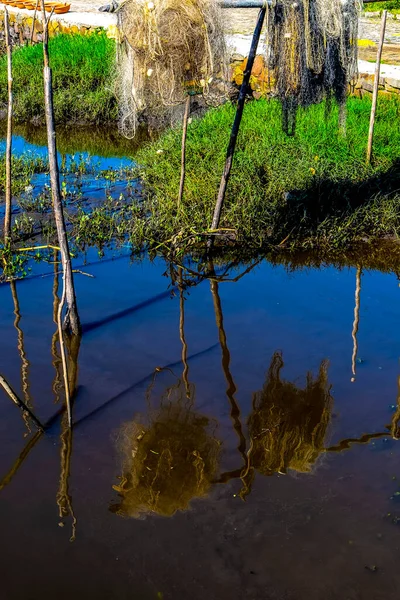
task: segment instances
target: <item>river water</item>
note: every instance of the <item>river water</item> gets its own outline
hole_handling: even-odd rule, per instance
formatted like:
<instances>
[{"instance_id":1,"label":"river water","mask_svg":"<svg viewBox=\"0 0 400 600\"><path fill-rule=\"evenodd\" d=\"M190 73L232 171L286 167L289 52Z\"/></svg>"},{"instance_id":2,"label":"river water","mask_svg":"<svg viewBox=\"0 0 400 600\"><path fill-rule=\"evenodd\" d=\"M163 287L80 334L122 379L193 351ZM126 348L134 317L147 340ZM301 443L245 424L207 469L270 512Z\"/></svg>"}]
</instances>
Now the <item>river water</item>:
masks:
<instances>
[{"instance_id":1,"label":"river water","mask_svg":"<svg viewBox=\"0 0 400 600\"><path fill-rule=\"evenodd\" d=\"M0 461L1 598L6 600L92 598L108 600L187 599L391 600L399 597L400 583L398 574L400 517L399 372L400 339L399 282L395 275L355 268L292 269L260 260L233 266L215 265L211 279L195 275L200 265L187 261L182 268L146 258L134 261L120 251L100 260L91 249L85 257L76 258L76 287L83 334L80 343L68 344L70 378L75 389L72 433L68 430L65 412L58 415L64 402L55 316L61 283L57 265L35 265L28 279L0 285L0 373L42 421L51 423L43 436L37 433L2 391L0 395Z\"/></svg>"}]
</instances>

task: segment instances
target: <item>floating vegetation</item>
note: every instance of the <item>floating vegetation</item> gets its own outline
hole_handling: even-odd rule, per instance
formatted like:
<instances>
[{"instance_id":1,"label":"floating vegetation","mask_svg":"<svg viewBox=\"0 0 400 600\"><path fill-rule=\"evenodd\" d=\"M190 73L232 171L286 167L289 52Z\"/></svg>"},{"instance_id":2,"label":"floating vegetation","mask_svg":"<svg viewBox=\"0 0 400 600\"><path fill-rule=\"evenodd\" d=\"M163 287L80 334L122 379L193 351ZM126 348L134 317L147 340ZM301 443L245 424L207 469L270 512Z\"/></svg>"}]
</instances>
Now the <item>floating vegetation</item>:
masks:
<instances>
[{"instance_id":1,"label":"floating vegetation","mask_svg":"<svg viewBox=\"0 0 400 600\"><path fill-rule=\"evenodd\" d=\"M139 419L124 425L119 433L118 444L123 458L121 483L112 487L120 494L121 501L111 507L111 511L123 516L139 518L154 514L162 516L171 516L177 512L187 510L193 499L207 496L217 471L219 454L221 445L213 433L209 419L193 410L191 401L187 399L185 383L179 379L177 384L168 389L163 398L160 408L151 410L146 421L142 423Z\"/></svg>"}]
</instances>

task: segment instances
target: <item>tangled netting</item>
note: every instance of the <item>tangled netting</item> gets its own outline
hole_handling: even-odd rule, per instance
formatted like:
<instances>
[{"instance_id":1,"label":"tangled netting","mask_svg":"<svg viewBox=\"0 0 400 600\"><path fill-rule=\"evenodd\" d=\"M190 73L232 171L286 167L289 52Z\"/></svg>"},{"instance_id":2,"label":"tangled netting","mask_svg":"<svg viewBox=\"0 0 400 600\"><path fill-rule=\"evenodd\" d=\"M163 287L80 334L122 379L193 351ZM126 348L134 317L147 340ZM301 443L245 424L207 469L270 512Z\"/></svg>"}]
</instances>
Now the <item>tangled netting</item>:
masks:
<instances>
[{"instance_id":1,"label":"tangled netting","mask_svg":"<svg viewBox=\"0 0 400 600\"><path fill-rule=\"evenodd\" d=\"M120 502L111 507L111 511L123 516L141 518L153 514L164 516L171 516L177 512L187 510L192 500L207 495L217 471L221 444L212 432L212 425L208 418L195 412L187 402L185 386L181 382L176 386L169 388L158 410L151 410L144 423L140 418L123 426L119 436L119 450L122 456L122 476L119 485L113 486L120 496Z\"/></svg>"},{"instance_id":2,"label":"tangled netting","mask_svg":"<svg viewBox=\"0 0 400 600\"><path fill-rule=\"evenodd\" d=\"M307 374L306 387L302 389L289 382L281 380L280 372L284 365L281 353L277 352L273 356L262 390L255 393L253 397L253 409L248 420L250 443L247 468L242 479L244 486L242 495L249 493L255 470L267 477L276 473L286 473L288 469L303 473L310 472L315 463L324 450L324 442L331 416L333 402L327 377L328 362L322 361L318 376L315 380L311 373Z\"/></svg>"},{"instance_id":3,"label":"tangled netting","mask_svg":"<svg viewBox=\"0 0 400 600\"><path fill-rule=\"evenodd\" d=\"M223 80L226 70L226 51L220 9L215 0L125 0L118 11L119 28L123 35L123 41L119 49L117 60L116 91L120 113L120 130L127 137L134 137L139 117L146 109L153 112L161 112L168 107L172 107L184 103L188 93L201 93L209 104L217 103L221 97L221 88L210 85L214 78Z\"/></svg>"},{"instance_id":4,"label":"tangled netting","mask_svg":"<svg viewBox=\"0 0 400 600\"><path fill-rule=\"evenodd\" d=\"M358 22L363 0L272 0L267 17L267 59L269 68L275 80L276 93L282 102L284 130L290 134L294 133L296 113L299 106L306 107L326 99L329 106L332 99L336 100L341 108L340 112L343 126L345 117L345 104L348 86L357 74L357 56Z\"/></svg>"}]
</instances>

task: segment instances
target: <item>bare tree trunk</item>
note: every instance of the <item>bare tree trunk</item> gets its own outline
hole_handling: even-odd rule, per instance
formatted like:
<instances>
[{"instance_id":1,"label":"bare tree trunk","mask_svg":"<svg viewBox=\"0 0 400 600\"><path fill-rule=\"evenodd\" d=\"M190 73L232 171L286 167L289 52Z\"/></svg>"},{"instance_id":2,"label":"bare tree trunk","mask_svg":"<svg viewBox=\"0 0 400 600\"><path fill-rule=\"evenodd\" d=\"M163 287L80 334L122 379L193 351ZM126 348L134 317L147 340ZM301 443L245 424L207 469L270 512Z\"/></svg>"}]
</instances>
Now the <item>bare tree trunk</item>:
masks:
<instances>
[{"instance_id":1,"label":"bare tree trunk","mask_svg":"<svg viewBox=\"0 0 400 600\"><path fill-rule=\"evenodd\" d=\"M184 188L185 177L186 157L186 149L187 129L190 112L191 96L188 94L186 102L184 115L183 126L182 138L181 155L181 170L180 185L178 199L178 208L180 207L183 196Z\"/></svg>"},{"instance_id":2,"label":"bare tree trunk","mask_svg":"<svg viewBox=\"0 0 400 600\"><path fill-rule=\"evenodd\" d=\"M8 87L8 100L7 129L6 154L5 158L6 162L6 178L5 201L4 242L5 240L5 245L9 245L11 241L11 224L12 202L12 191L11 187L12 171L12 125L13 107L12 84L12 50L9 32L9 21L7 7L4 10L4 18L5 36L7 55Z\"/></svg>"},{"instance_id":3,"label":"bare tree trunk","mask_svg":"<svg viewBox=\"0 0 400 600\"><path fill-rule=\"evenodd\" d=\"M51 16L46 21L45 2L41 0L42 13L44 32L43 48L44 58L44 84L45 106L50 174L53 206L63 269L63 275L66 294L67 311L63 325L64 329L70 329L73 334L79 335L81 331L81 327L77 307L70 254L60 191L58 159L57 158L56 135L55 131L52 86L52 73L49 64L48 37L48 26Z\"/></svg>"},{"instance_id":4,"label":"bare tree trunk","mask_svg":"<svg viewBox=\"0 0 400 600\"><path fill-rule=\"evenodd\" d=\"M376 111L377 105L378 93L380 74L380 67L382 55L385 34L387 17L387 10L383 10L382 17L380 39L378 48L373 92L369 132L366 163L370 164L371 160L374 130Z\"/></svg>"},{"instance_id":5,"label":"bare tree trunk","mask_svg":"<svg viewBox=\"0 0 400 600\"><path fill-rule=\"evenodd\" d=\"M217 199L214 211L211 229L214 230L218 228L220 220L222 208L229 179L238 135L242 117L251 74L263 25L266 12L266 3L259 13L257 23L255 28L242 84L240 90L235 117L231 132L230 139L228 146L225 164L221 180ZM211 247L213 238L211 237L208 243L208 247Z\"/></svg>"}]
</instances>

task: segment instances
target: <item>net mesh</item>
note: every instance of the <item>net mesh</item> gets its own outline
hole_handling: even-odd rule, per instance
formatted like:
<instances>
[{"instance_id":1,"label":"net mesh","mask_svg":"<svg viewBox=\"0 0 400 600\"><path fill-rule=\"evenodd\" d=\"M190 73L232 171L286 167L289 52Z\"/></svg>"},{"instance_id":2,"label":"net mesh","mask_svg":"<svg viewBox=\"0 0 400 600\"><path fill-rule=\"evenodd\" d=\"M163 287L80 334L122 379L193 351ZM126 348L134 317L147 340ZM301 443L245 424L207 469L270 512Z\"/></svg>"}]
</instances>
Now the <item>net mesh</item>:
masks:
<instances>
[{"instance_id":1,"label":"net mesh","mask_svg":"<svg viewBox=\"0 0 400 600\"><path fill-rule=\"evenodd\" d=\"M345 118L344 107L349 83L357 76L357 53L358 23L362 5L362 0L274 0L268 8L266 49L268 66L276 82L275 91L282 104L283 110L283 127L288 134L294 134L296 113L299 106L306 107L326 99L328 108L333 99L340 105L341 120Z\"/></svg>"},{"instance_id":2,"label":"net mesh","mask_svg":"<svg viewBox=\"0 0 400 600\"><path fill-rule=\"evenodd\" d=\"M215 0L155 0L151 2L140 0L125 0L118 12L119 26L124 38L117 55L116 92L119 103L120 117L120 130L127 137L133 137L137 127L139 116L147 110L155 114L164 114L167 109L183 103L189 93L201 93L207 102L213 104L221 100L221 86L215 87L211 84L214 78L223 79L226 73L226 50L220 10Z\"/></svg>"}]
</instances>

